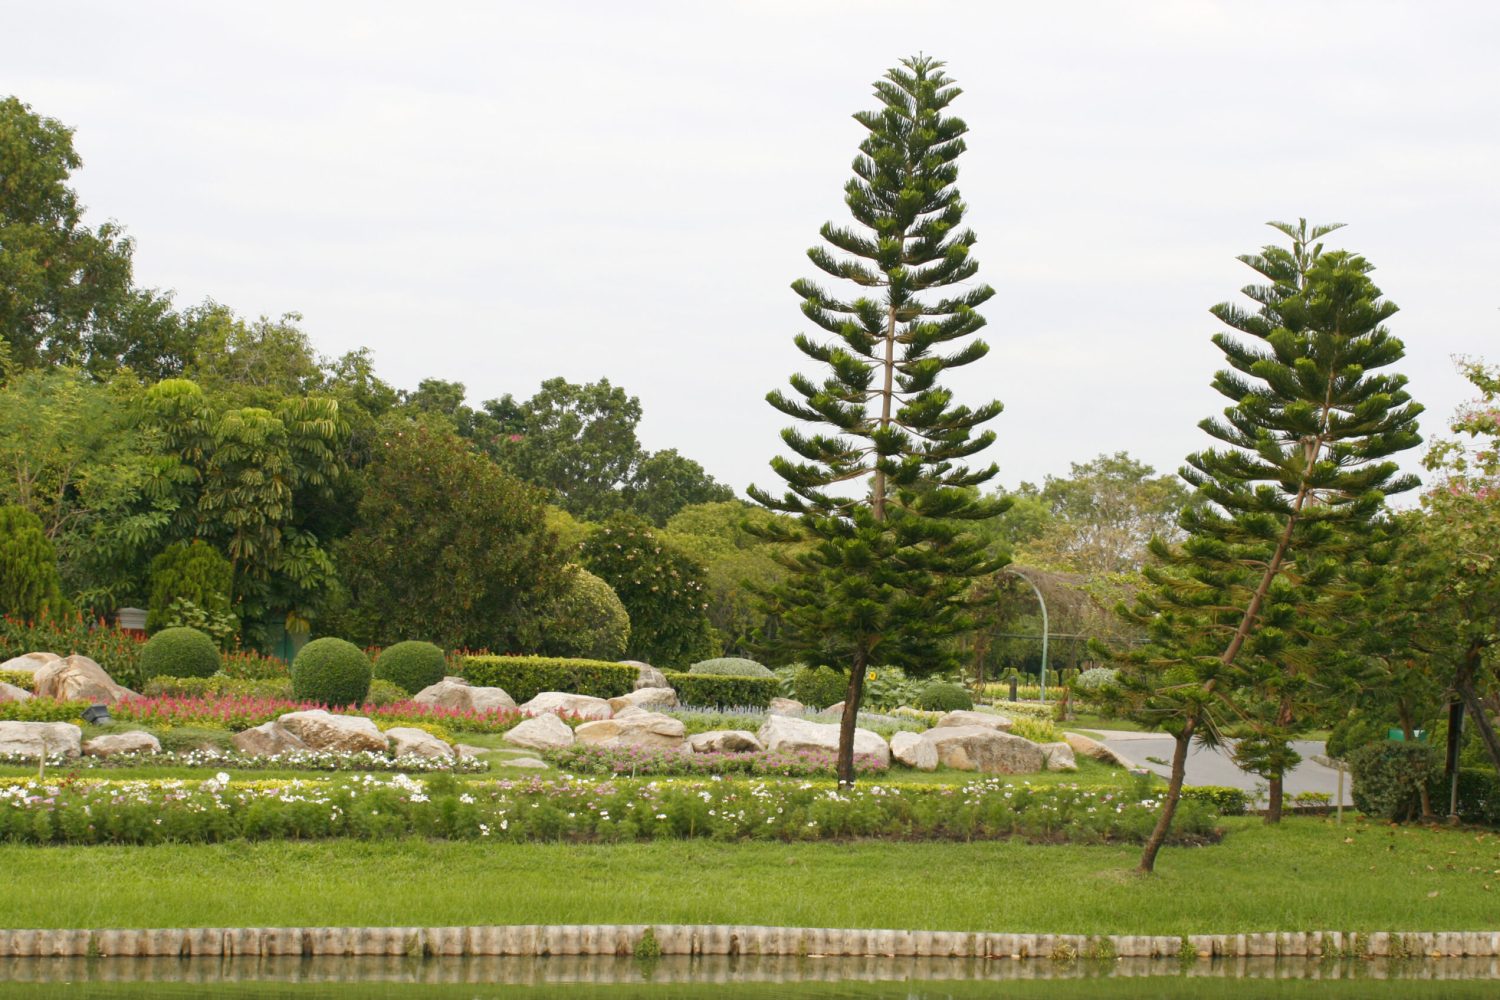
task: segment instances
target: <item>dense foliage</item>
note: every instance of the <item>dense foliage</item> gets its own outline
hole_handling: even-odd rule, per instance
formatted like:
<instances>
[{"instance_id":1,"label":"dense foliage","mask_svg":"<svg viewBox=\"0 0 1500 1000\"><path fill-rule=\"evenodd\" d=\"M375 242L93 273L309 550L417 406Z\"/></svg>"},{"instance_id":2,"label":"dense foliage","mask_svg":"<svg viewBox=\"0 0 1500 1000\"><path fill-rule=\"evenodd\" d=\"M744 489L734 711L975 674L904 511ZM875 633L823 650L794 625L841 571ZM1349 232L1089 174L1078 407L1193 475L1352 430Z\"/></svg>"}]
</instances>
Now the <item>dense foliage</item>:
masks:
<instances>
[{"instance_id":1,"label":"dense foliage","mask_svg":"<svg viewBox=\"0 0 1500 1000\"><path fill-rule=\"evenodd\" d=\"M780 692L780 682L774 677L667 672L666 676L669 685L676 691L679 701L685 704L697 706L738 707L766 707Z\"/></svg>"},{"instance_id":2,"label":"dense foliage","mask_svg":"<svg viewBox=\"0 0 1500 1000\"><path fill-rule=\"evenodd\" d=\"M774 676L773 672L758 662L744 658L728 657L720 657L697 662L691 665L687 673L702 675L712 675L730 677L757 677L768 678Z\"/></svg>"},{"instance_id":3,"label":"dense foliage","mask_svg":"<svg viewBox=\"0 0 1500 1000\"><path fill-rule=\"evenodd\" d=\"M827 666L802 666L795 669L789 684L789 693L792 698L806 705L819 709L828 707L843 699L848 689L848 675Z\"/></svg>"},{"instance_id":4,"label":"dense foliage","mask_svg":"<svg viewBox=\"0 0 1500 1000\"><path fill-rule=\"evenodd\" d=\"M152 560L150 571L150 592L148 605L147 630L154 631L180 622L168 621L168 617L182 610L178 602L186 602L208 616L221 615L232 619L231 594L233 586L233 567L221 554L200 540L195 539L186 543L180 542L170 545Z\"/></svg>"},{"instance_id":5,"label":"dense foliage","mask_svg":"<svg viewBox=\"0 0 1500 1000\"><path fill-rule=\"evenodd\" d=\"M293 694L297 699L339 706L358 704L366 699L372 679L372 667L368 656L356 645L341 639L326 637L311 641L299 651L291 666Z\"/></svg>"},{"instance_id":6,"label":"dense foliage","mask_svg":"<svg viewBox=\"0 0 1500 1000\"><path fill-rule=\"evenodd\" d=\"M589 571L576 565L567 567L567 582L561 595L539 609L522 628L520 644L524 648L547 656L605 660L617 660L625 655L631 633L631 621L624 606L610 585Z\"/></svg>"},{"instance_id":7,"label":"dense foliage","mask_svg":"<svg viewBox=\"0 0 1500 1000\"><path fill-rule=\"evenodd\" d=\"M29 618L49 613L59 613L65 609L55 553L43 530L42 522L30 511L18 506L0 506L0 614Z\"/></svg>"},{"instance_id":8,"label":"dense foliage","mask_svg":"<svg viewBox=\"0 0 1500 1000\"><path fill-rule=\"evenodd\" d=\"M973 699L968 690L961 685L939 681L927 683L919 692L914 707L924 710L946 712L973 709Z\"/></svg>"},{"instance_id":9,"label":"dense foliage","mask_svg":"<svg viewBox=\"0 0 1500 1000\"><path fill-rule=\"evenodd\" d=\"M146 642L141 651L139 668L144 675L150 677L206 678L218 673L221 663L219 648L209 636L195 629L184 627L171 627L159 631Z\"/></svg>"},{"instance_id":10,"label":"dense foliage","mask_svg":"<svg viewBox=\"0 0 1500 1000\"><path fill-rule=\"evenodd\" d=\"M626 656L662 667L684 666L715 652L706 611L702 566L661 540L650 525L636 517L618 515L608 521L582 544L582 556L585 566L612 587L629 615L631 630Z\"/></svg>"},{"instance_id":11,"label":"dense foliage","mask_svg":"<svg viewBox=\"0 0 1500 1000\"><path fill-rule=\"evenodd\" d=\"M633 690L638 676L637 668L616 663L590 660L523 656L468 656L464 658L463 676L472 686L490 686L503 688L517 703L524 703L544 691L561 691L603 698L619 697Z\"/></svg>"},{"instance_id":12,"label":"dense foliage","mask_svg":"<svg viewBox=\"0 0 1500 1000\"><path fill-rule=\"evenodd\" d=\"M446 656L441 648L429 642L408 640L384 648L376 657L373 668L373 677L394 683L410 694L414 694L426 687L438 683L446 673Z\"/></svg>"}]
</instances>

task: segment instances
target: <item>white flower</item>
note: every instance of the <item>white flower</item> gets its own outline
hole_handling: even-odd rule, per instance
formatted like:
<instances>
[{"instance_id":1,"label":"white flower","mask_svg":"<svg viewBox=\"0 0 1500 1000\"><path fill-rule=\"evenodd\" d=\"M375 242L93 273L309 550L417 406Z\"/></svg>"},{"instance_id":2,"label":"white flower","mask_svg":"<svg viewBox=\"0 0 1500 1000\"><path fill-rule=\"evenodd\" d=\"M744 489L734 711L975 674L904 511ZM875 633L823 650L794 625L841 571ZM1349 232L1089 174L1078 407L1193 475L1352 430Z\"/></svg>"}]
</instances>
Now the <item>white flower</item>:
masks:
<instances>
[{"instance_id":1,"label":"white flower","mask_svg":"<svg viewBox=\"0 0 1500 1000\"><path fill-rule=\"evenodd\" d=\"M215 782L220 785L227 785L230 781L230 775L224 772L220 772L215 775Z\"/></svg>"}]
</instances>

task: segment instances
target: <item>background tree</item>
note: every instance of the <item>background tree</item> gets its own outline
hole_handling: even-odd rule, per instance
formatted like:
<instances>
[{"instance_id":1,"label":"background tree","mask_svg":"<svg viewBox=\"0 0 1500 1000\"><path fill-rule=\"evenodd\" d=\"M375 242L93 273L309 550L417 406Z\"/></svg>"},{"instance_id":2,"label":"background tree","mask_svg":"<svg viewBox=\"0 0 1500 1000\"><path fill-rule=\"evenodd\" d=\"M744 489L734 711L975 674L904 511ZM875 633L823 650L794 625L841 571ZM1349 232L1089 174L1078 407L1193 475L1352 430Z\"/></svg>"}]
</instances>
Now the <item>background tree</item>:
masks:
<instances>
[{"instance_id":1,"label":"background tree","mask_svg":"<svg viewBox=\"0 0 1500 1000\"><path fill-rule=\"evenodd\" d=\"M39 519L30 511L14 505L0 506L0 615L9 615L24 619L31 619L48 612L55 614L63 610L65 606L53 547L46 537Z\"/></svg>"},{"instance_id":2,"label":"background tree","mask_svg":"<svg viewBox=\"0 0 1500 1000\"><path fill-rule=\"evenodd\" d=\"M673 448L640 455L632 470L630 480L624 489L623 500L628 509L659 527L664 526L671 517L689 506L732 500L734 495L731 489L715 481L699 463L681 455Z\"/></svg>"},{"instance_id":3,"label":"background tree","mask_svg":"<svg viewBox=\"0 0 1500 1000\"><path fill-rule=\"evenodd\" d=\"M851 668L841 725L839 783L852 785L854 724L869 663L930 663L953 659L942 640L967 628L966 580L998 568L980 536L962 530L965 522L996 516L1006 503L978 497L972 488L994 477L995 466L971 472L962 462L991 444L994 433L975 431L1002 409L997 401L972 409L958 404L938 380L947 370L976 362L988 347L972 336L985 322L975 309L994 294L987 284L962 288L978 271L970 252L977 236L962 225L965 207L955 186L967 125L943 112L960 93L937 60L920 56L905 60L874 85L881 108L853 116L867 131L844 196L857 228L825 224L820 232L826 244L807 251L815 267L858 288L859 298L840 299L809 280L793 283L807 318L835 339L830 343L798 335L797 349L829 371L821 384L799 373L790 380L795 397L771 392L770 404L795 419L827 428L811 434L788 428L781 437L800 462L777 456L771 465L789 488L780 498L752 487L751 497L768 507L798 516L798 535L810 544L786 558L791 578L767 592L768 606L784 622L784 646L814 653L836 652Z\"/></svg>"},{"instance_id":4,"label":"background tree","mask_svg":"<svg viewBox=\"0 0 1500 1000\"><path fill-rule=\"evenodd\" d=\"M553 537L545 528L542 494L499 469L446 427L396 418L388 420L380 456L364 470L357 528L335 546L336 562L350 599L339 623L345 634L366 645L421 638L447 648L489 649L499 652L523 652L517 628L538 609L562 595L567 584Z\"/></svg>"},{"instance_id":5,"label":"background tree","mask_svg":"<svg viewBox=\"0 0 1500 1000\"><path fill-rule=\"evenodd\" d=\"M1253 681L1267 663L1293 669L1306 667L1309 651L1330 638L1328 597L1341 565L1356 555L1360 529L1380 513L1386 496L1416 485L1388 456L1417 444L1417 406L1411 402L1402 376L1378 372L1402 358L1403 346L1382 325L1396 310L1368 277L1371 267L1363 258L1310 243L1331 229L1272 224L1294 241L1291 251L1276 247L1242 260L1277 287L1251 286L1244 292L1262 308L1250 313L1228 303L1213 308L1214 315L1244 338L1221 332L1213 338L1229 365L1215 376L1214 388L1231 401L1222 418L1199 425L1224 446L1191 455L1182 474L1204 502L1186 508L1179 522L1186 538L1178 548L1157 540L1151 550L1161 563L1145 569L1149 585L1126 615L1147 632L1152 642L1127 656L1121 684L1135 699L1137 719L1171 731L1176 743L1163 809L1142 854L1141 871L1152 871L1180 797L1187 748L1193 739L1218 740L1222 713L1234 714L1232 695L1238 681ZM1307 261L1290 271L1280 265L1288 258Z\"/></svg>"},{"instance_id":6,"label":"background tree","mask_svg":"<svg viewBox=\"0 0 1500 1000\"><path fill-rule=\"evenodd\" d=\"M150 593L148 603L147 629L152 632L181 622L169 619L176 605L186 602L207 616L233 616L231 597L233 586L233 568L228 560L209 545L197 539L187 543L180 542L170 545L152 560L150 574Z\"/></svg>"},{"instance_id":7,"label":"background tree","mask_svg":"<svg viewBox=\"0 0 1500 1000\"><path fill-rule=\"evenodd\" d=\"M565 570L566 588L558 598L542 606L520 628L521 648L547 656L608 660L618 660L626 654L631 632L630 618L623 604L610 585L599 577L577 565L569 565Z\"/></svg>"},{"instance_id":8,"label":"background tree","mask_svg":"<svg viewBox=\"0 0 1500 1000\"><path fill-rule=\"evenodd\" d=\"M609 519L582 544L583 565L612 588L628 613L631 627L627 656L667 669L686 669L692 662L716 655L708 619L702 566L661 539L648 523L633 515L620 514Z\"/></svg>"},{"instance_id":9,"label":"background tree","mask_svg":"<svg viewBox=\"0 0 1500 1000\"><path fill-rule=\"evenodd\" d=\"M734 499L687 506L671 517L660 537L704 566L708 617L720 647L726 655L753 657L764 644L775 642L777 619L768 616L755 598L752 588L768 589L785 578L786 571L774 556L775 546L767 542L763 533L777 515Z\"/></svg>"}]
</instances>

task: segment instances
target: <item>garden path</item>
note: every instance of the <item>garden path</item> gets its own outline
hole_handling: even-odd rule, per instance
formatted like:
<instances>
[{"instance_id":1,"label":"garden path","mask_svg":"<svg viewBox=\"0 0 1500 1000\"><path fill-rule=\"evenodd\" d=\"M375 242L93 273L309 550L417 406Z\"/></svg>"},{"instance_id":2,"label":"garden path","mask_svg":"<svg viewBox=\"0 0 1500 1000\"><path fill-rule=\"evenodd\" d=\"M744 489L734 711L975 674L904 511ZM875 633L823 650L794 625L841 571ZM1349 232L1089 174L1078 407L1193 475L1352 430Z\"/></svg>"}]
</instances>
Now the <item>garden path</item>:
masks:
<instances>
[{"instance_id":1,"label":"garden path","mask_svg":"<svg viewBox=\"0 0 1500 1000\"><path fill-rule=\"evenodd\" d=\"M1185 778L1187 785L1216 785L1240 788L1252 792L1265 784L1264 779L1241 770L1232 760L1233 743L1211 749L1194 742L1189 751ZM1138 766L1146 768L1164 777L1169 776L1170 768L1151 759L1170 761L1174 748L1174 740L1166 734L1090 729L1089 733L1094 734L1109 747ZM1319 741L1296 741L1292 744L1304 760L1285 777L1285 793L1289 797L1301 792L1327 793L1332 801L1337 794L1339 783L1338 770L1315 761L1312 757L1325 755L1325 745ZM1344 779L1344 805L1350 805L1350 782L1346 772Z\"/></svg>"}]
</instances>

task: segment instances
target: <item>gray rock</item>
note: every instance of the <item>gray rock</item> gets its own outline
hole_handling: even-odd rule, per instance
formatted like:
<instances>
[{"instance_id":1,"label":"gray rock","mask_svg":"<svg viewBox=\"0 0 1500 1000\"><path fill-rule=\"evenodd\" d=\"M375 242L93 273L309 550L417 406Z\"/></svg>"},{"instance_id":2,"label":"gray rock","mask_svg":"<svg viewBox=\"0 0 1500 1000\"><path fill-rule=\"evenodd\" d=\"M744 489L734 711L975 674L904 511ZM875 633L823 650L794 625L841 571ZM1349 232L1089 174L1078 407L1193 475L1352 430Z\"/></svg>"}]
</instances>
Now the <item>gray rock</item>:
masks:
<instances>
[{"instance_id":1,"label":"gray rock","mask_svg":"<svg viewBox=\"0 0 1500 1000\"><path fill-rule=\"evenodd\" d=\"M476 758L487 753L494 752L491 748L482 747L459 743L454 745L453 749L456 756L462 759L471 758Z\"/></svg>"},{"instance_id":2,"label":"gray rock","mask_svg":"<svg viewBox=\"0 0 1500 1000\"><path fill-rule=\"evenodd\" d=\"M843 713L845 705L845 701L840 701L829 706L821 710L818 714L822 716L830 716L841 717Z\"/></svg>"},{"instance_id":3,"label":"gray rock","mask_svg":"<svg viewBox=\"0 0 1500 1000\"><path fill-rule=\"evenodd\" d=\"M1005 716L991 713L959 710L946 713L936 722L936 727L980 726L1000 730L1009 730L1013 724L1011 719Z\"/></svg>"},{"instance_id":4,"label":"gray rock","mask_svg":"<svg viewBox=\"0 0 1500 1000\"><path fill-rule=\"evenodd\" d=\"M560 692L542 692L520 707L523 712L534 716L546 713L561 714L565 713L584 719L607 719L611 717L612 710L608 701L597 697Z\"/></svg>"},{"instance_id":5,"label":"gray rock","mask_svg":"<svg viewBox=\"0 0 1500 1000\"><path fill-rule=\"evenodd\" d=\"M647 687L637 689L626 695L609 699L608 705L616 715L626 708L675 707L679 704L675 691L669 687Z\"/></svg>"},{"instance_id":6,"label":"gray rock","mask_svg":"<svg viewBox=\"0 0 1500 1000\"><path fill-rule=\"evenodd\" d=\"M582 723L575 732L577 742L611 747L634 746L674 749L681 748L685 740L685 724L679 720L657 713L639 711L620 717Z\"/></svg>"},{"instance_id":7,"label":"gray rock","mask_svg":"<svg viewBox=\"0 0 1500 1000\"><path fill-rule=\"evenodd\" d=\"M808 750L837 751L839 739L839 726L835 724L823 724L781 715L770 715L757 733L757 737L767 750ZM888 765L890 759L890 746L877 734L867 729L855 729L854 750L856 755L869 755Z\"/></svg>"},{"instance_id":8,"label":"gray rock","mask_svg":"<svg viewBox=\"0 0 1500 1000\"><path fill-rule=\"evenodd\" d=\"M1044 755L1039 745L1023 738L985 726L947 726L929 730L921 736L935 748L940 763L949 768L996 774L1026 774L1041 771L1044 766Z\"/></svg>"},{"instance_id":9,"label":"gray rock","mask_svg":"<svg viewBox=\"0 0 1500 1000\"><path fill-rule=\"evenodd\" d=\"M39 696L63 700L87 701L92 704L112 705L126 698L137 697L136 693L118 684L95 661L80 655L73 655L66 658L51 661L35 673L35 693Z\"/></svg>"},{"instance_id":10,"label":"gray rock","mask_svg":"<svg viewBox=\"0 0 1500 1000\"><path fill-rule=\"evenodd\" d=\"M149 733L138 731L114 733L97 736L83 744L82 753L87 756L106 757L128 753L144 753L155 754L161 751L159 740Z\"/></svg>"},{"instance_id":11,"label":"gray rock","mask_svg":"<svg viewBox=\"0 0 1500 1000\"><path fill-rule=\"evenodd\" d=\"M389 743L390 752L395 756L413 755L434 759L447 759L453 757L454 751L447 743L424 730L413 727L394 727L384 731Z\"/></svg>"},{"instance_id":12,"label":"gray rock","mask_svg":"<svg viewBox=\"0 0 1500 1000\"><path fill-rule=\"evenodd\" d=\"M349 752L367 751L384 752L388 749L389 740L370 719L357 716L338 716L320 709L284 714L277 720L283 728L295 735L310 749Z\"/></svg>"},{"instance_id":13,"label":"gray rock","mask_svg":"<svg viewBox=\"0 0 1500 1000\"><path fill-rule=\"evenodd\" d=\"M1078 770L1074 751L1067 742L1051 742L1039 744L1045 756L1045 766L1047 771L1064 772L1073 772Z\"/></svg>"},{"instance_id":14,"label":"gray rock","mask_svg":"<svg viewBox=\"0 0 1500 1000\"><path fill-rule=\"evenodd\" d=\"M57 654L39 651L21 655L10 659L0 664L0 671L28 672L34 673L51 663L56 662L61 659Z\"/></svg>"},{"instance_id":15,"label":"gray rock","mask_svg":"<svg viewBox=\"0 0 1500 1000\"><path fill-rule=\"evenodd\" d=\"M8 683L0 682L0 702L8 702L12 701L23 702L31 699L33 695L27 690Z\"/></svg>"},{"instance_id":16,"label":"gray rock","mask_svg":"<svg viewBox=\"0 0 1500 1000\"><path fill-rule=\"evenodd\" d=\"M503 740L510 744L540 750L560 749L573 745L576 739L572 729L554 714L544 714L523 721L505 733Z\"/></svg>"},{"instance_id":17,"label":"gray rock","mask_svg":"<svg viewBox=\"0 0 1500 1000\"><path fill-rule=\"evenodd\" d=\"M771 700L767 711L771 714L790 715L799 715L805 711L805 707L802 703L792 699L778 697Z\"/></svg>"},{"instance_id":18,"label":"gray rock","mask_svg":"<svg viewBox=\"0 0 1500 1000\"><path fill-rule=\"evenodd\" d=\"M435 684L427 687L413 695L412 700L417 703L461 711L489 712L498 709L515 709L517 705L508 693L499 687L474 687L461 677L450 676Z\"/></svg>"},{"instance_id":19,"label":"gray rock","mask_svg":"<svg viewBox=\"0 0 1500 1000\"><path fill-rule=\"evenodd\" d=\"M54 754L62 754L70 759L80 757L82 732L79 726L65 723L2 721L0 725L0 755L15 755L36 759Z\"/></svg>"},{"instance_id":20,"label":"gray rock","mask_svg":"<svg viewBox=\"0 0 1500 1000\"><path fill-rule=\"evenodd\" d=\"M656 687L669 687L665 673L645 662L636 660L623 660L618 662L622 665L637 667L638 675L635 685L636 689Z\"/></svg>"},{"instance_id":21,"label":"gray rock","mask_svg":"<svg viewBox=\"0 0 1500 1000\"><path fill-rule=\"evenodd\" d=\"M274 720L235 734L231 737L231 744L238 752L253 756L267 756L278 755L293 751L308 749L307 745L297 736Z\"/></svg>"},{"instance_id":22,"label":"gray rock","mask_svg":"<svg viewBox=\"0 0 1500 1000\"><path fill-rule=\"evenodd\" d=\"M516 757L505 759L498 759L493 762L493 766L501 768L526 769L545 769L551 766L539 759L528 757Z\"/></svg>"},{"instance_id":23,"label":"gray rock","mask_svg":"<svg viewBox=\"0 0 1500 1000\"><path fill-rule=\"evenodd\" d=\"M764 747L754 734L747 731L735 730L721 730L699 733L688 737L688 743L693 751L697 753L763 751Z\"/></svg>"},{"instance_id":24,"label":"gray rock","mask_svg":"<svg viewBox=\"0 0 1500 1000\"><path fill-rule=\"evenodd\" d=\"M936 747L930 742L923 739L920 734L901 730L893 735L890 742L892 756L901 763L914 769L930 772L936 770L939 762Z\"/></svg>"}]
</instances>

